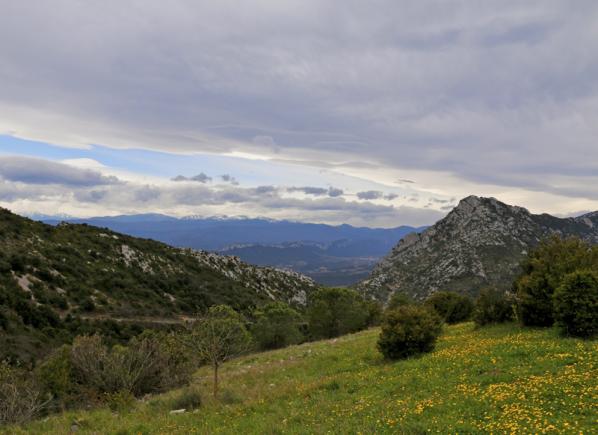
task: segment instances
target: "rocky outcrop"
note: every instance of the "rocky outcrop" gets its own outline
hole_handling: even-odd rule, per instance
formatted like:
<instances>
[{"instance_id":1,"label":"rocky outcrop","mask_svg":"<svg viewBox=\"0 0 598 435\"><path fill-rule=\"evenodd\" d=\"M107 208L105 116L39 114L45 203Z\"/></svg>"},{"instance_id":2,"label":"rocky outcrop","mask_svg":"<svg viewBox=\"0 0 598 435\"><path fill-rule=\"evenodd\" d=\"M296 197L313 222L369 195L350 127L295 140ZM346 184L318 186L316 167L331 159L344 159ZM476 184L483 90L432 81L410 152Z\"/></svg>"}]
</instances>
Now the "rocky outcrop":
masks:
<instances>
[{"instance_id":1,"label":"rocky outcrop","mask_svg":"<svg viewBox=\"0 0 598 435\"><path fill-rule=\"evenodd\" d=\"M418 299L423 299L438 290L450 290L473 295L486 286L494 286L507 290L518 273L521 259L543 239L554 234L562 236L576 236L591 243L598 243L598 211L575 218L559 218L546 214L534 215L524 208L505 204L493 198L470 196L461 201L445 218L421 233L413 233L402 239L376 267L369 278L358 285L360 292L385 302L394 291L401 290Z\"/></svg>"}]
</instances>

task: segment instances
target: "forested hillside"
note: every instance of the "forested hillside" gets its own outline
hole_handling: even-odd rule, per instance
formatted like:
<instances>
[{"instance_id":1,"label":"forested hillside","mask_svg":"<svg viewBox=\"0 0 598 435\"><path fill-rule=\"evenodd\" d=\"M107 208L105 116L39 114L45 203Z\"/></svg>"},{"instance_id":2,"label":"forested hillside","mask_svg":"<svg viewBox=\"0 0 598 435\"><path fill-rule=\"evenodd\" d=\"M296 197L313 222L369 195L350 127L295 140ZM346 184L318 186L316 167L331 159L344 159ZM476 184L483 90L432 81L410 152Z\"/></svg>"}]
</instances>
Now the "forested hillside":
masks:
<instances>
[{"instance_id":1,"label":"forested hillside","mask_svg":"<svg viewBox=\"0 0 598 435\"><path fill-rule=\"evenodd\" d=\"M237 258L186 249L173 248L158 242L136 238L85 225L63 224L55 227L20 217L2 209L0 215L0 358L41 352L55 342L65 341L74 334L97 329L88 323L95 320L115 336L131 334L122 330L140 322L162 324L175 324L185 317L214 304L226 304L240 311L247 311L267 301L278 300L299 306L304 305L308 294L316 286L312 280L299 274L266 267L255 267L242 262Z\"/></svg>"}]
</instances>

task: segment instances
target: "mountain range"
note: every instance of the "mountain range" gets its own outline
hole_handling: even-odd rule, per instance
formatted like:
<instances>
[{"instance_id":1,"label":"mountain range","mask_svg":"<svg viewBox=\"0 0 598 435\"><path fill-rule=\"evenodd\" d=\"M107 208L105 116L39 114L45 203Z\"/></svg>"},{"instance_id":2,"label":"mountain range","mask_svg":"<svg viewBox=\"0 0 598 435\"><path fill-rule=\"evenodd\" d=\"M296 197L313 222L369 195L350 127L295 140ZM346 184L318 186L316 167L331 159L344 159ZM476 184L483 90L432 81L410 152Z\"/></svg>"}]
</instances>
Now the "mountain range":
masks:
<instances>
[{"instance_id":1,"label":"mountain range","mask_svg":"<svg viewBox=\"0 0 598 435\"><path fill-rule=\"evenodd\" d=\"M553 235L564 237L578 237L592 244L598 243L598 212L589 213L575 218L560 218L545 214L533 214L524 208L505 204L493 198L470 196L465 198L443 219L420 233L412 233L405 237L377 265L369 277L358 284L357 288L362 292L381 301L387 301L392 293L399 290L421 300L438 290L450 290L475 296L481 288L490 286L509 291L512 281L520 271L520 264L523 257L543 240Z\"/></svg>"},{"instance_id":2,"label":"mountain range","mask_svg":"<svg viewBox=\"0 0 598 435\"><path fill-rule=\"evenodd\" d=\"M320 224L263 219L217 217L207 218L191 216L181 219L159 214L141 214L81 219L65 216L58 217L37 215L31 217L53 225L65 221L71 223L84 223L98 227L103 227L124 234L161 241L172 246L206 250L227 255L233 255L248 263L296 271L312 278L322 285L352 285L367 277L377 262L402 238L413 231L422 231L425 227L402 226L390 229L357 227L346 225L335 226Z\"/></svg>"}]
</instances>

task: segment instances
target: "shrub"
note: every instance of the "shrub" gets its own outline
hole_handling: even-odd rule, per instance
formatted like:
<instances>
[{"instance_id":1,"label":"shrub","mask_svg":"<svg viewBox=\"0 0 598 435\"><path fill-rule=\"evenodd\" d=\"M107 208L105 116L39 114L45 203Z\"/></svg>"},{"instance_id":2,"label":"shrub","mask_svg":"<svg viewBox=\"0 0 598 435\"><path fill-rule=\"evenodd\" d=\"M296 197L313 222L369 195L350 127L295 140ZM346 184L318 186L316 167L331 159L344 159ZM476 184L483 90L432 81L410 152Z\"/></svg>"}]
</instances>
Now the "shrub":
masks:
<instances>
[{"instance_id":1,"label":"shrub","mask_svg":"<svg viewBox=\"0 0 598 435\"><path fill-rule=\"evenodd\" d=\"M182 391L179 395L174 398L170 404L170 409L173 410L181 409L192 410L197 409L201 406L202 402L201 394L198 389L194 388L187 388Z\"/></svg>"},{"instance_id":2,"label":"shrub","mask_svg":"<svg viewBox=\"0 0 598 435\"><path fill-rule=\"evenodd\" d=\"M130 391L125 390L121 390L116 392L104 394L104 401L108 406L110 410L121 413L129 411L133 407L135 403L135 398Z\"/></svg>"},{"instance_id":3,"label":"shrub","mask_svg":"<svg viewBox=\"0 0 598 435\"><path fill-rule=\"evenodd\" d=\"M468 320L471 316L474 307L473 302L469 297L453 292L440 291L435 293L428 298L425 303L436 311L447 323L452 324Z\"/></svg>"},{"instance_id":4,"label":"shrub","mask_svg":"<svg viewBox=\"0 0 598 435\"><path fill-rule=\"evenodd\" d=\"M165 391L185 385L189 383L193 374L196 370L198 365L191 350L173 334L168 334L163 332L147 331L132 339L133 343L144 339L154 340L158 343L163 359L163 363L160 372L160 382L157 391Z\"/></svg>"},{"instance_id":5,"label":"shrub","mask_svg":"<svg viewBox=\"0 0 598 435\"><path fill-rule=\"evenodd\" d=\"M590 269L597 263L596 258L598 251L591 249L589 245L576 238L562 239L555 237L541 243L538 248L529 253L528 257L522 262L522 274L516 281L514 285L517 293L517 305L519 317L523 324L529 326L551 326L554 322L554 313L553 296L554 292L561 284L566 275L580 269Z\"/></svg>"},{"instance_id":6,"label":"shrub","mask_svg":"<svg viewBox=\"0 0 598 435\"><path fill-rule=\"evenodd\" d=\"M323 288L318 290L311 295L308 307L309 330L312 338L332 338L344 334L357 331L365 327L368 313L364 306L364 302L357 292L349 289L341 288Z\"/></svg>"},{"instance_id":7,"label":"shrub","mask_svg":"<svg viewBox=\"0 0 598 435\"><path fill-rule=\"evenodd\" d=\"M566 334L574 336L585 337L590 337L594 335L598 332L598 276L596 273L587 271L579 271L567 275L564 279L562 284L557 289L554 294L554 303L555 317L558 324Z\"/></svg>"},{"instance_id":8,"label":"shrub","mask_svg":"<svg viewBox=\"0 0 598 435\"><path fill-rule=\"evenodd\" d=\"M75 390L75 386L71 377L70 346L62 346L53 353L38 365L35 370L35 376L39 381L40 387L45 394L52 398L54 405L59 408L63 408L72 404L77 400Z\"/></svg>"},{"instance_id":9,"label":"shrub","mask_svg":"<svg viewBox=\"0 0 598 435\"><path fill-rule=\"evenodd\" d=\"M42 395L41 391L33 379L25 371L10 367L6 362L0 362L0 425L9 424L18 424L26 422L34 418L44 410L48 402Z\"/></svg>"},{"instance_id":10,"label":"shrub","mask_svg":"<svg viewBox=\"0 0 598 435\"><path fill-rule=\"evenodd\" d=\"M407 294L401 291L395 291L391 296L388 302L387 310L392 310L398 308L402 306L414 304L415 302L413 298Z\"/></svg>"},{"instance_id":11,"label":"shrub","mask_svg":"<svg viewBox=\"0 0 598 435\"><path fill-rule=\"evenodd\" d=\"M243 402L243 398L237 393L234 391L230 389L225 389L222 393L220 399L221 402L228 405L233 405L238 404Z\"/></svg>"},{"instance_id":12,"label":"shrub","mask_svg":"<svg viewBox=\"0 0 598 435\"><path fill-rule=\"evenodd\" d=\"M503 292L492 288L486 288L481 291L475 303L473 318L477 326L481 326L493 323L502 323L514 320L514 310L515 300Z\"/></svg>"},{"instance_id":13,"label":"shrub","mask_svg":"<svg viewBox=\"0 0 598 435\"><path fill-rule=\"evenodd\" d=\"M5 330L7 330L9 326L9 322L8 318L2 309L0 307L0 329Z\"/></svg>"},{"instance_id":14,"label":"shrub","mask_svg":"<svg viewBox=\"0 0 598 435\"><path fill-rule=\"evenodd\" d=\"M170 341L160 336L143 336L132 339L127 347L117 346L109 350L100 337L96 335L92 336L77 337L74 341L70 353L71 374L73 381L84 387L99 393L115 393L121 391L125 391L137 396L152 392L160 391L188 382L194 366L190 362L190 354L183 350L181 345L173 339Z\"/></svg>"},{"instance_id":15,"label":"shrub","mask_svg":"<svg viewBox=\"0 0 598 435\"><path fill-rule=\"evenodd\" d=\"M367 313L366 321L365 322L366 326L378 326L381 321L383 313L383 307L381 303L375 300L364 300L364 306Z\"/></svg>"},{"instance_id":16,"label":"shrub","mask_svg":"<svg viewBox=\"0 0 598 435\"><path fill-rule=\"evenodd\" d=\"M298 343L302 340L303 336L300 330L302 320L301 316L298 312L282 302L273 302L259 309L254 312L255 322L251 330L256 342L261 349L272 349L279 348Z\"/></svg>"},{"instance_id":17,"label":"shrub","mask_svg":"<svg viewBox=\"0 0 598 435\"><path fill-rule=\"evenodd\" d=\"M381 332L377 344L378 349L387 359L398 359L433 350L436 341L442 330L442 318L435 312L425 307L411 305L397 308L386 312L381 326Z\"/></svg>"}]
</instances>

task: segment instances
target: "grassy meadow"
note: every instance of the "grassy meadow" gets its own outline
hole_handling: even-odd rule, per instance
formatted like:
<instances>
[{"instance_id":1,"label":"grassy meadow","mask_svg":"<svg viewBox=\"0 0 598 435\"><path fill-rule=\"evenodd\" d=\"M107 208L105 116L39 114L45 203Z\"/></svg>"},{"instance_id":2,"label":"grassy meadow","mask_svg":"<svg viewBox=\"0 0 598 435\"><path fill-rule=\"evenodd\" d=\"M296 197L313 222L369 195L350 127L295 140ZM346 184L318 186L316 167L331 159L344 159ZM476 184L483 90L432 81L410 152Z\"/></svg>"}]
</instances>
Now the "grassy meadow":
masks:
<instances>
[{"instance_id":1,"label":"grassy meadow","mask_svg":"<svg viewBox=\"0 0 598 435\"><path fill-rule=\"evenodd\" d=\"M7 428L3 433L65 434L70 432L72 423L77 421L78 433L115 434L181 434L230 433L243 434L364 433L548 433L592 433L598 426L598 342L560 337L555 329L523 329L513 323L476 329L471 322L446 327L433 353L397 362L384 361L375 346L379 330L373 329L332 340L309 343L280 350L250 355L227 363L221 371L222 389L220 401L211 399L211 373L207 367L199 371L194 383L202 393L202 406L194 411L174 415L169 413L183 389L135 402L128 411L116 413L107 409L71 412L37 421L22 428Z\"/></svg>"}]
</instances>

